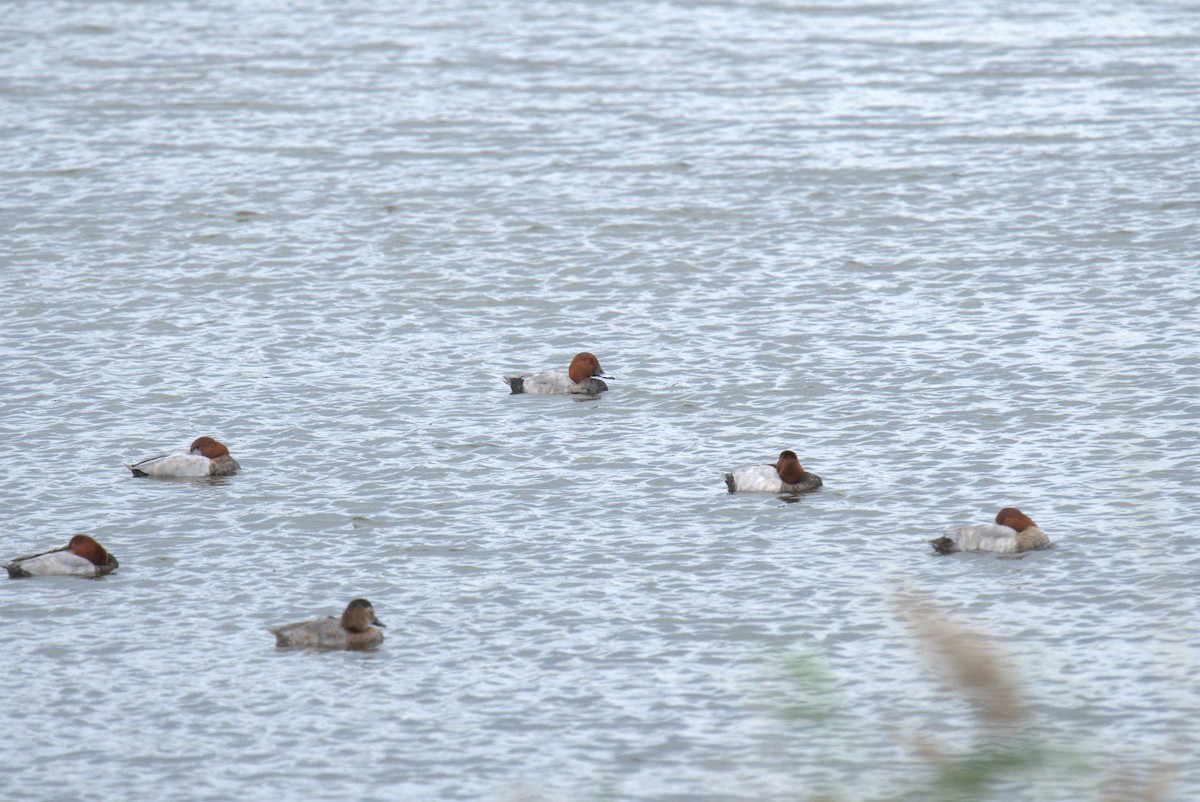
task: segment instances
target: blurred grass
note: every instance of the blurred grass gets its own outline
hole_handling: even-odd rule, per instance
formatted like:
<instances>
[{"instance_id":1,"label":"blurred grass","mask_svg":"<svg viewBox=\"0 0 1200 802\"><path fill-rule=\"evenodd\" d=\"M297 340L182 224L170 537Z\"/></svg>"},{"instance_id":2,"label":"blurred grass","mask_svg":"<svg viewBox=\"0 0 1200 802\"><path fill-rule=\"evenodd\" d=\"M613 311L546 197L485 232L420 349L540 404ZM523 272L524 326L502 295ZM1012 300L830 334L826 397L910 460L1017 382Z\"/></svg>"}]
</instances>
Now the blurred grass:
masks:
<instances>
[{"instance_id":1,"label":"blurred grass","mask_svg":"<svg viewBox=\"0 0 1200 802\"><path fill-rule=\"evenodd\" d=\"M871 722L873 727L889 729L918 758L924 770L894 781L895 788L865 795L857 789L831 787L833 780L811 790L794 792L800 802L1037 802L1040 788L1065 785L1065 779L1094 778L1095 793L1080 795L1077 802L1168 802L1178 766L1168 761L1097 766L1078 752L1033 734L1045 730L1022 701L1027 695L1009 658L989 637L916 596L899 596L897 610L912 631L915 649L948 688L968 703L975 727L970 747L949 751L927 736L895 727L889 722ZM818 741L824 751L815 761L827 765L868 766L866 757L856 757L851 724L857 717L838 696L839 682L819 647L801 646L775 660L771 673L783 681L783 688L773 688L768 708L794 730L796 736ZM602 801L623 799L619 780L613 778L611 786L596 790L586 798ZM522 792L507 798L512 802L557 802L557 798ZM753 788L733 798L741 800L756 799Z\"/></svg>"},{"instance_id":2,"label":"blurred grass","mask_svg":"<svg viewBox=\"0 0 1200 802\"><path fill-rule=\"evenodd\" d=\"M1026 695L1007 656L985 635L913 596L898 597L897 610L912 631L918 653L937 672L946 686L969 704L976 730L970 748L951 751L923 736L900 733L928 771L907 781L915 785L868 797L856 796L854 790L823 788L802 797L806 802L855 802L866 798L874 802L985 802L990 799L1011 802L1014 782L1097 773L1099 802L1163 802L1168 799L1174 768L1168 762L1139 767L1140 781L1126 775L1108 779L1098 776L1105 771L1092 766L1078 754L1032 735L1039 727L1022 700ZM837 680L818 651L803 647L783 657L780 672L789 685L777 712L788 723L798 728L821 727L836 734L842 718L850 716L836 695ZM833 738L842 759L854 751L851 737Z\"/></svg>"},{"instance_id":3,"label":"blurred grass","mask_svg":"<svg viewBox=\"0 0 1200 802\"><path fill-rule=\"evenodd\" d=\"M811 651L796 651L783 658L782 673L790 682L790 692L780 711L781 715L791 723L805 723L822 725L838 713L840 707L834 692L835 682L833 676L819 655Z\"/></svg>"}]
</instances>

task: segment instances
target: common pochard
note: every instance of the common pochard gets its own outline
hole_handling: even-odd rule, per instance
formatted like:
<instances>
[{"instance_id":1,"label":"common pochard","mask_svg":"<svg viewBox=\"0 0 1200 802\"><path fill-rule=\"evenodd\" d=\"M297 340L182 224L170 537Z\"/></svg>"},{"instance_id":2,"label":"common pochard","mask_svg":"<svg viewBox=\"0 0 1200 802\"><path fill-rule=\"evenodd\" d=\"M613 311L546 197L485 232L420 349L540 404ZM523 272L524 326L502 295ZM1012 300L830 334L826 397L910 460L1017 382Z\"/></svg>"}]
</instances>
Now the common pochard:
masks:
<instances>
[{"instance_id":1,"label":"common pochard","mask_svg":"<svg viewBox=\"0 0 1200 802\"><path fill-rule=\"evenodd\" d=\"M268 630L275 635L278 647L310 647L324 649L364 649L379 645L384 639L384 635L378 627L386 626L377 619L372 605L368 600L360 598L351 601L339 618L328 617L285 625Z\"/></svg>"},{"instance_id":2,"label":"common pochard","mask_svg":"<svg viewBox=\"0 0 1200 802\"><path fill-rule=\"evenodd\" d=\"M562 394L595 395L608 390L608 385L601 379L613 377L605 376L598 360L591 352L581 352L574 357L567 371L549 370L533 374L527 377L513 376L504 377L513 394L527 393L534 394Z\"/></svg>"},{"instance_id":3,"label":"common pochard","mask_svg":"<svg viewBox=\"0 0 1200 802\"><path fill-rule=\"evenodd\" d=\"M155 456L127 466L134 476L179 477L224 476L235 474L240 470L240 465L230 456L229 448L212 437L204 436L193 441L187 452Z\"/></svg>"},{"instance_id":4,"label":"common pochard","mask_svg":"<svg viewBox=\"0 0 1200 802\"><path fill-rule=\"evenodd\" d=\"M99 542L87 535L77 533L65 546L31 555L19 557L4 565L10 578L57 575L99 577L115 571L119 566L117 559L106 551Z\"/></svg>"},{"instance_id":5,"label":"common pochard","mask_svg":"<svg viewBox=\"0 0 1200 802\"><path fill-rule=\"evenodd\" d=\"M776 463L745 466L725 475L725 481L730 492L803 492L815 490L823 485L821 477L804 469L794 451L784 450L780 455Z\"/></svg>"},{"instance_id":6,"label":"common pochard","mask_svg":"<svg viewBox=\"0 0 1200 802\"><path fill-rule=\"evenodd\" d=\"M946 536L928 541L936 551L943 554L965 551L1013 553L1043 548L1050 545L1050 540L1034 521L1017 508L1009 507L1000 510L995 519L995 523L963 526Z\"/></svg>"}]
</instances>

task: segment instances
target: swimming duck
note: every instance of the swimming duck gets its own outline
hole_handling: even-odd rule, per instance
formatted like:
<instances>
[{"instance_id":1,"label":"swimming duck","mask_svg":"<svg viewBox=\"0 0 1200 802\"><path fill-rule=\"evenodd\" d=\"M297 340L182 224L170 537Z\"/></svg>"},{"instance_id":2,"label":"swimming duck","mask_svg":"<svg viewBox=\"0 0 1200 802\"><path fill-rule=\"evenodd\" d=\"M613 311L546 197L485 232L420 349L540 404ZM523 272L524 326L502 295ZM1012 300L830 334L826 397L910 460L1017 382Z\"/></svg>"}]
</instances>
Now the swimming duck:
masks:
<instances>
[{"instance_id":1,"label":"swimming duck","mask_svg":"<svg viewBox=\"0 0 1200 802\"><path fill-rule=\"evenodd\" d=\"M976 551L1006 553L1014 553L1043 548L1050 545L1048 537L1030 518L1017 508L1010 507L999 510L994 524L982 524L959 527L949 535L928 541L938 553L947 554L963 551Z\"/></svg>"},{"instance_id":2,"label":"swimming duck","mask_svg":"<svg viewBox=\"0 0 1200 802\"><path fill-rule=\"evenodd\" d=\"M724 475L729 492L802 492L814 490L822 486L823 482L820 476L804 470L794 451L784 450L775 464L759 464L743 467Z\"/></svg>"},{"instance_id":3,"label":"swimming duck","mask_svg":"<svg viewBox=\"0 0 1200 802\"><path fill-rule=\"evenodd\" d=\"M240 470L240 465L230 456L228 447L208 435L194 440L186 453L162 455L146 459L133 464L126 464L134 476L179 477L224 476L235 474Z\"/></svg>"},{"instance_id":4,"label":"swimming duck","mask_svg":"<svg viewBox=\"0 0 1200 802\"><path fill-rule=\"evenodd\" d=\"M119 567L117 559L111 555L94 539L87 535L79 534L73 536L66 546L30 555L19 557L4 565L10 578L22 578L35 576L62 575L97 577L113 572Z\"/></svg>"},{"instance_id":5,"label":"swimming duck","mask_svg":"<svg viewBox=\"0 0 1200 802\"><path fill-rule=\"evenodd\" d=\"M351 601L339 618L328 617L286 625L268 630L276 636L278 647L314 647L324 649L364 649L379 645L384 639L383 633L377 628L386 626L377 619L371 603L365 599L359 598Z\"/></svg>"},{"instance_id":6,"label":"swimming duck","mask_svg":"<svg viewBox=\"0 0 1200 802\"><path fill-rule=\"evenodd\" d=\"M608 385L601 379L613 377L605 376L598 360L592 353L582 352L575 355L566 372L551 370L536 373L528 377L512 376L504 377L504 381L508 383L513 394L527 393L536 394L564 394L595 395L608 390Z\"/></svg>"}]
</instances>

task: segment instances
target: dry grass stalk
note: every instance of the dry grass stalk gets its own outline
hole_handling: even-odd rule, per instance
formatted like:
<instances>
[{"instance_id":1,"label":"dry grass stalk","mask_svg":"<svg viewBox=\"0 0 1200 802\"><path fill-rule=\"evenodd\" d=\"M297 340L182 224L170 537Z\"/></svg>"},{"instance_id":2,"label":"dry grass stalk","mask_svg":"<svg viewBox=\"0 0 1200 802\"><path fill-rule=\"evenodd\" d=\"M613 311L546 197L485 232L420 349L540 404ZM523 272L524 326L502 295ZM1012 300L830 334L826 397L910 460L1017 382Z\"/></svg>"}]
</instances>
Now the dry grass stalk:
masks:
<instances>
[{"instance_id":1,"label":"dry grass stalk","mask_svg":"<svg viewBox=\"0 0 1200 802\"><path fill-rule=\"evenodd\" d=\"M985 636L971 630L945 613L905 596L899 603L927 655L948 681L961 690L985 722L999 726L1008 726L1019 722L1025 715L1020 692L1013 678L1013 671L1007 665L1004 657Z\"/></svg>"}]
</instances>

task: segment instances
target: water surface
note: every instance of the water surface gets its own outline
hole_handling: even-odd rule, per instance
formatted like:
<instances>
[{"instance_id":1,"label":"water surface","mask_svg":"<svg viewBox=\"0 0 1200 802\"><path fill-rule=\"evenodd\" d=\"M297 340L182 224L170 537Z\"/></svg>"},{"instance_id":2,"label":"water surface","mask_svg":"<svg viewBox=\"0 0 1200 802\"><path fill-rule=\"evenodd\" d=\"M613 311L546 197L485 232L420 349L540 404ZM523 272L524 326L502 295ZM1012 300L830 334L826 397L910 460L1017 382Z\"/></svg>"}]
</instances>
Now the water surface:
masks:
<instances>
[{"instance_id":1,"label":"water surface","mask_svg":"<svg viewBox=\"0 0 1200 802\"><path fill-rule=\"evenodd\" d=\"M1200 569L1198 290L1200 27L1196 4L794 3L289 3L11 3L0 33L0 313L3 558L93 532L122 562L110 578L2 582L5 785L22 799L804 799L829 786L852 798L927 799L918 739L966 753L982 736L969 704L938 680L902 615L902 592L997 639L1031 708L1022 732L1059 751L1044 770L1014 775L995 798L1093 799L1117 777L1173 773L1172 800L1200 797L1197 579ZM374 653L277 652L265 627L338 611L355 595L370 598L389 630ZM1016 503L1057 543L1022 560L933 555L923 541ZM228 442L244 473L210 483L132 480L120 464L184 445L204 433ZM500 376L562 365L586 348L618 379L599 401L508 395ZM787 449L825 478L825 489L798 500L726 493L720 472ZM827 719L800 715L816 694L790 667L796 654L828 674Z\"/></svg>"}]
</instances>

